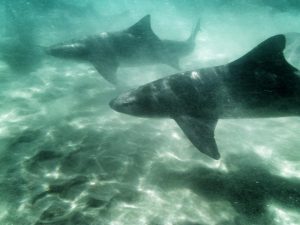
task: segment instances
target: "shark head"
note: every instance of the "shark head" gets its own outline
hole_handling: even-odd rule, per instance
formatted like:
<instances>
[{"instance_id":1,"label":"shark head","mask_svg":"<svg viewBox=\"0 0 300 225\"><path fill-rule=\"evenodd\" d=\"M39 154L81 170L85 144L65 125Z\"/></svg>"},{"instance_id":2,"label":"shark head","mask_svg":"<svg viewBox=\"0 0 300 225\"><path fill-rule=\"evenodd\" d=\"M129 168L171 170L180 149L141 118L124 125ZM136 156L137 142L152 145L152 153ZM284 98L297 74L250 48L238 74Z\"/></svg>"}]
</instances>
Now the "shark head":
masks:
<instances>
[{"instance_id":1,"label":"shark head","mask_svg":"<svg viewBox=\"0 0 300 225\"><path fill-rule=\"evenodd\" d=\"M88 54L88 48L87 48L85 43L80 41L71 41L71 42L59 44L54 45L47 48L46 49L46 53L53 56L61 58L72 59L83 60L87 58Z\"/></svg>"},{"instance_id":2,"label":"shark head","mask_svg":"<svg viewBox=\"0 0 300 225\"><path fill-rule=\"evenodd\" d=\"M191 74L187 73L188 74L178 74L151 82L132 90L126 92L113 99L110 103L111 108L119 112L135 116L144 117L159 117L161 118L168 117L172 118L184 114L192 114L201 102L198 98L198 90L195 86L198 81L195 82L193 76L195 72ZM184 89L190 90L187 93Z\"/></svg>"},{"instance_id":3,"label":"shark head","mask_svg":"<svg viewBox=\"0 0 300 225\"><path fill-rule=\"evenodd\" d=\"M110 107L116 111L127 114L135 116L144 117L169 117L170 113L174 112L175 109L179 110L178 103L176 100L177 97L170 85L170 81L167 79L161 79L126 92L120 95L114 99L110 102Z\"/></svg>"},{"instance_id":4,"label":"shark head","mask_svg":"<svg viewBox=\"0 0 300 225\"><path fill-rule=\"evenodd\" d=\"M137 91L128 91L111 100L109 104L111 108L118 112L126 114L139 116L141 114L142 110L140 106L138 98L136 93L135 92Z\"/></svg>"},{"instance_id":5,"label":"shark head","mask_svg":"<svg viewBox=\"0 0 300 225\"><path fill-rule=\"evenodd\" d=\"M151 85L146 85L139 88L129 91L126 92L120 95L116 98L112 100L109 104L111 108L118 112L128 114L133 116L146 117L155 117L160 116L164 114L159 108L159 103L155 98L155 93L151 89Z\"/></svg>"}]
</instances>

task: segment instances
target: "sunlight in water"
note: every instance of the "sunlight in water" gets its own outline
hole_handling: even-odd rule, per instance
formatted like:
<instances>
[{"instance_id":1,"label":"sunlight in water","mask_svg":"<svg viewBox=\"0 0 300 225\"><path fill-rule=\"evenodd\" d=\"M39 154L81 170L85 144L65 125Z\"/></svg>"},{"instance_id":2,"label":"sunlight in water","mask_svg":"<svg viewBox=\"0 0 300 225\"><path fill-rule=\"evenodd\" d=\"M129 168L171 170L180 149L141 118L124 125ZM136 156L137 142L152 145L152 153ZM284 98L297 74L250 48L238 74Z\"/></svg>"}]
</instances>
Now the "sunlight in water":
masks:
<instances>
[{"instance_id":1,"label":"sunlight in water","mask_svg":"<svg viewBox=\"0 0 300 225\"><path fill-rule=\"evenodd\" d=\"M299 57L300 35L294 32L300 31L300 4L296 1L222 0L200 1L163 0L159 1L97 1L93 0L79 1L62 0L40 1L29 0L16 2L5 0L0 2L0 105L0 200L0 225L74 225L244 225L298 225L300 220L300 213L299 118L218 119L214 136L221 156L220 160L214 160L199 151L191 142L172 118L140 118L115 112L109 106L110 101L124 92L169 75L189 71L193 82L198 80L204 74L197 69L221 65L236 60L267 38L280 33L290 33L285 54L289 62L300 68ZM58 58L45 54L49 46L70 41L79 42L91 46L72 59ZM120 50L123 55L112 55L109 48L103 53L94 38L101 37L108 41L103 45L108 47L112 36L121 34L114 31L125 32L128 37L138 36L138 43L115 39L115 51ZM199 101L185 91L184 82L176 87L180 97L190 100L184 107L188 108L196 102L201 110L210 99L204 94L212 91L214 85L199 93L204 101ZM131 65L131 48L139 46L145 51L144 40L155 43L147 53L137 51L137 63ZM148 23L144 32L142 25L132 33L127 29L147 14L151 15L151 31ZM185 42L192 34L199 18L200 30L194 42ZM102 76L116 72L117 85L111 84ZM164 80L161 85L167 93L176 94L168 81ZM155 106L147 102L143 102L142 111ZM183 111L184 104L179 101L174 110ZM155 55L157 42L162 53ZM93 34L92 39L86 42L80 41ZM157 97L162 101L168 102L164 95ZM183 55L176 56L181 50ZM250 88L246 85L238 88ZM92 57L90 52L98 56ZM282 103L282 111L286 105Z\"/></svg>"},{"instance_id":2,"label":"sunlight in water","mask_svg":"<svg viewBox=\"0 0 300 225\"><path fill-rule=\"evenodd\" d=\"M52 178L57 179L62 175L59 171L60 168L58 167L57 166L54 170L54 171L46 173L45 176L49 178Z\"/></svg>"},{"instance_id":3,"label":"sunlight in water","mask_svg":"<svg viewBox=\"0 0 300 225\"><path fill-rule=\"evenodd\" d=\"M0 115L0 123L4 123L3 124L7 122L13 122L11 123L17 122L21 120L19 116L17 114L15 110L11 110L10 112L4 113Z\"/></svg>"},{"instance_id":4,"label":"sunlight in water","mask_svg":"<svg viewBox=\"0 0 300 225\"><path fill-rule=\"evenodd\" d=\"M300 217L297 214L285 211L284 209L279 208L275 208L273 209L274 211L276 216L277 217L273 219L279 224L282 224L297 225Z\"/></svg>"},{"instance_id":5,"label":"sunlight in water","mask_svg":"<svg viewBox=\"0 0 300 225\"><path fill-rule=\"evenodd\" d=\"M299 175L300 167L298 162L296 162L292 163L292 162L284 160L280 160L282 161L278 162L280 169L281 175L285 177L296 178L300 179L300 173Z\"/></svg>"},{"instance_id":6,"label":"sunlight in water","mask_svg":"<svg viewBox=\"0 0 300 225\"><path fill-rule=\"evenodd\" d=\"M260 156L263 158L268 159L272 157L273 150L272 149L267 147L268 146L258 146L256 147L255 148L255 152Z\"/></svg>"}]
</instances>

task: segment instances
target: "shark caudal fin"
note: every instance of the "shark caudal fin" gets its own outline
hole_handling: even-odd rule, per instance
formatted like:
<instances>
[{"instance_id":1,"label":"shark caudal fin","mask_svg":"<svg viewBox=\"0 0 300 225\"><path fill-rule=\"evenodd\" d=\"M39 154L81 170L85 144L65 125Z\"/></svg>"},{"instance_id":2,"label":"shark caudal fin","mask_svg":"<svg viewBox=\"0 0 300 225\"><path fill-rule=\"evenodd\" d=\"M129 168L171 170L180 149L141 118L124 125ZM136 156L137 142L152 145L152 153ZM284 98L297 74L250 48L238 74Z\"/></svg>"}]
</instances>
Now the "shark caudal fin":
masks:
<instances>
[{"instance_id":1,"label":"shark caudal fin","mask_svg":"<svg viewBox=\"0 0 300 225\"><path fill-rule=\"evenodd\" d=\"M283 52L285 48L286 44L286 39L284 35L280 34L269 38L261 43L245 55L238 59L228 64L230 68L244 67L243 71L255 68L261 68L269 72L274 72L277 74L281 74L283 71L286 75L287 72L294 72L298 70L288 63L285 58Z\"/></svg>"},{"instance_id":2,"label":"shark caudal fin","mask_svg":"<svg viewBox=\"0 0 300 225\"><path fill-rule=\"evenodd\" d=\"M195 27L192 32L190 36L187 41L190 42L194 42L197 35L200 30L201 30L200 25L200 19L198 19L198 20Z\"/></svg>"},{"instance_id":3,"label":"shark caudal fin","mask_svg":"<svg viewBox=\"0 0 300 225\"><path fill-rule=\"evenodd\" d=\"M197 118L186 115L182 116L174 117L174 119L185 134L195 147L196 147L203 153L216 160L218 160L220 157L217 146L214 136L214 131L217 123L217 119L211 119Z\"/></svg>"}]
</instances>

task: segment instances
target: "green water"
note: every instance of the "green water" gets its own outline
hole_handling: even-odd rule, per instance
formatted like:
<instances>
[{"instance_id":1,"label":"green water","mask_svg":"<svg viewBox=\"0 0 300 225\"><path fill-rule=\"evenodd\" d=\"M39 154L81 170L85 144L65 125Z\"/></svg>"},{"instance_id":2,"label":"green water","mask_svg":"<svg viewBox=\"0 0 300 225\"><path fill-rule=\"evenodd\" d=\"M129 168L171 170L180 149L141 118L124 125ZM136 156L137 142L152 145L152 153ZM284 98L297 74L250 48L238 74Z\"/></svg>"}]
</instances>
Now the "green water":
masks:
<instances>
[{"instance_id":1,"label":"green water","mask_svg":"<svg viewBox=\"0 0 300 225\"><path fill-rule=\"evenodd\" d=\"M296 117L284 118L219 120L216 130L216 140L222 157L220 161L215 161L200 153L188 140L172 119L143 119L120 114L110 109L107 103L121 92L102 78L90 64L59 59L42 55L38 46L47 46L67 40L105 31L118 31L128 27L147 14L151 14L151 21L154 32L162 39L183 40L188 37L199 17L201 21L201 30L197 37L195 51L180 61L183 70L219 65L236 59L265 39L276 34L300 31L300 3L296 1L245 1L157 0L149 1L125 0L45 1L31 0L1 1L0 10L0 97L0 224L7 225L75 225L255 225L298 225L300 220L300 119ZM179 71L165 65L152 65L118 69L118 78L125 88L134 87ZM300 64L296 53L287 57L296 67ZM7 13L7 5L13 13Z\"/></svg>"}]
</instances>

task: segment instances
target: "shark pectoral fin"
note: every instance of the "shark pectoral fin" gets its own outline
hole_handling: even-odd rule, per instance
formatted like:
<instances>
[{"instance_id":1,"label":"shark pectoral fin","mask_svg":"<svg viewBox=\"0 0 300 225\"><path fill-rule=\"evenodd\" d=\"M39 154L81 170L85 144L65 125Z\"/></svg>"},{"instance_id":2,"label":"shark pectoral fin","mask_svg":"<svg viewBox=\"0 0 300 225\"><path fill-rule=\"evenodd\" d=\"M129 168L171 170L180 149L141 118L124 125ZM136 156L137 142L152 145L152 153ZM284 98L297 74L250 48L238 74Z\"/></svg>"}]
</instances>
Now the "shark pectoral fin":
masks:
<instances>
[{"instance_id":1,"label":"shark pectoral fin","mask_svg":"<svg viewBox=\"0 0 300 225\"><path fill-rule=\"evenodd\" d=\"M207 155L216 160L218 160L220 157L214 136L214 132L217 121L217 119L202 119L189 116L180 116L178 117L174 117L175 120L180 127L182 129L184 133L195 146L196 147L203 153Z\"/></svg>"},{"instance_id":2,"label":"shark pectoral fin","mask_svg":"<svg viewBox=\"0 0 300 225\"><path fill-rule=\"evenodd\" d=\"M109 60L105 59L103 60L91 60L91 62L95 68L103 77L105 79L109 82L116 85L117 83L117 79L116 74L118 66L118 63L114 60Z\"/></svg>"}]
</instances>

